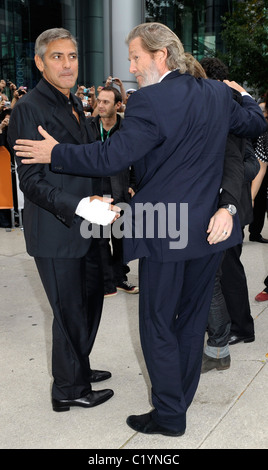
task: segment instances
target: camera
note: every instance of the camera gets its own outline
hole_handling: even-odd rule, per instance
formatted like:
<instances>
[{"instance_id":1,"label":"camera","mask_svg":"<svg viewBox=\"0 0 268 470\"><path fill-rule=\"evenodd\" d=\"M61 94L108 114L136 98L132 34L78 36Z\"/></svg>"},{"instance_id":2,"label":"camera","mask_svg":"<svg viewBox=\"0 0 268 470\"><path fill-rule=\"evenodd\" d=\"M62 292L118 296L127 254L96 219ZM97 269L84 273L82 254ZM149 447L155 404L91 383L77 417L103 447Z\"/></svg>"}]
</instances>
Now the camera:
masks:
<instances>
[{"instance_id":1,"label":"camera","mask_svg":"<svg viewBox=\"0 0 268 470\"><path fill-rule=\"evenodd\" d=\"M24 87L22 88L24 89L19 89L18 91L18 95L21 96L25 94L26 94L26 89L28 88Z\"/></svg>"},{"instance_id":2,"label":"camera","mask_svg":"<svg viewBox=\"0 0 268 470\"><path fill-rule=\"evenodd\" d=\"M111 78L111 80L113 83L116 79L117 78Z\"/></svg>"},{"instance_id":3,"label":"camera","mask_svg":"<svg viewBox=\"0 0 268 470\"><path fill-rule=\"evenodd\" d=\"M83 93L83 94L87 95L91 93L90 88L84 88Z\"/></svg>"},{"instance_id":4,"label":"camera","mask_svg":"<svg viewBox=\"0 0 268 470\"><path fill-rule=\"evenodd\" d=\"M9 101L5 101L5 106L6 108L10 108L11 106L11 102Z\"/></svg>"},{"instance_id":5,"label":"camera","mask_svg":"<svg viewBox=\"0 0 268 470\"><path fill-rule=\"evenodd\" d=\"M6 86L10 87L8 86L10 86L12 82L8 79L6 79Z\"/></svg>"}]
</instances>

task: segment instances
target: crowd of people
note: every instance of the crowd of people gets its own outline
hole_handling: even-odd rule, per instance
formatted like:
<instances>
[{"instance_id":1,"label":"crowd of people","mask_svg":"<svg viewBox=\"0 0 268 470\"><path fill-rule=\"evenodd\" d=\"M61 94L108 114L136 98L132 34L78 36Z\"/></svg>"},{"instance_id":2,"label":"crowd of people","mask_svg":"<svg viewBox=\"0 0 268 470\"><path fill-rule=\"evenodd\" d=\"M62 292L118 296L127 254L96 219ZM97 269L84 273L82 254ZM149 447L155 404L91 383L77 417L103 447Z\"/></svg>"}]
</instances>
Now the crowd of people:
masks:
<instances>
[{"instance_id":1,"label":"crowd of people","mask_svg":"<svg viewBox=\"0 0 268 470\"><path fill-rule=\"evenodd\" d=\"M250 313L246 276L240 259L245 227L254 225L257 217L257 196L265 180L268 159L267 132L262 114L268 120L268 94L258 106L242 87L229 80L227 67L217 59L205 59L200 64L189 54L185 54L179 39L164 25L154 24L136 27L128 37L130 70L136 77L140 91L126 90L120 78L108 77L105 86L94 87L78 86L75 95L70 92L76 82L78 70L78 56L76 40L65 30L57 28L43 32L36 41L35 62L43 77L32 93L12 88L11 121L3 124L3 128L10 126L8 145L15 148L20 184L25 197L24 229L28 254L33 256L54 314L52 367L53 375L52 403L54 411L67 411L72 406L93 407L113 397L113 390L92 391L91 383L109 379L111 372L92 369L89 358L100 323L103 297L115 295L118 289L139 295L141 342L152 386L153 412L129 416L127 423L134 430L148 434L183 435L186 427L186 413L195 393L200 374L212 369L223 370L230 367L230 344L255 341L254 323ZM194 238L184 250L170 250L167 246L170 240L146 240L142 237L126 240L124 257L122 239L118 240L112 236L81 240L78 218L106 226L101 216L107 208L117 219L121 202L137 207L134 202L172 202L174 198L190 204L189 232ZM129 283L127 277L129 260L140 258L139 288ZM268 300L268 282L266 277L264 290L255 297L258 302ZM30 111L43 96L47 98L35 116ZM199 234L208 213L207 239ZM260 234L259 238L250 230L250 241L268 243ZM188 106L195 108L193 126L185 102L186 97ZM54 48L61 59L60 66L53 61ZM60 67L70 70L70 74L59 74ZM196 184L196 173L192 170L197 165L200 178ZM203 344L205 329L208 333L207 346ZM199 110L207 108L208 116L201 115ZM267 181L264 207L267 214ZM153 108L162 104L161 115ZM31 224L34 218L39 221L39 228ZM52 112L56 107L60 121ZM225 112L229 120L221 120ZM96 201L102 206L95 210Z\"/></svg>"},{"instance_id":2,"label":"crowd of people","mask_svg":"<svg viewBox=\"0 0 268 470\"><path fill-rule=\"evenodd\" d=\"M15 165L13 153L9 146L7 135L8 128L10 117L12 110L21 97L27 93L27 87L22 86L18 87L12 82L8 80L1 79L0 82L0 146L4 146L9 151L11 159L12 192L13 196L14 209L17 214L17 184L15 170ZM0 212L0 227L6 228L11 226L11 215L10 210L2 209Z\"/></svg>"},{"instance_id":3,"label":"crowd of people","mask_svg":"<svg viewBox=\"0 0 268 470\"><path fill-rule=\"evenodd\" d=\"M75 95L79 97L82 101L86 117L92 116L96 116L98 113L97 101L97 97L102 89L108 86L112 86L116 85L121 96L120 105L117 109L117 113L123 117L127 102L128 99L131 94L136 91L134 88L132 88L125 90L124 84L120 78L110 76L106 79L105 86L99 85L97 88L97 93L94 85L88 88L82 85L78 85Z\"/></svg>"}]
</instances>

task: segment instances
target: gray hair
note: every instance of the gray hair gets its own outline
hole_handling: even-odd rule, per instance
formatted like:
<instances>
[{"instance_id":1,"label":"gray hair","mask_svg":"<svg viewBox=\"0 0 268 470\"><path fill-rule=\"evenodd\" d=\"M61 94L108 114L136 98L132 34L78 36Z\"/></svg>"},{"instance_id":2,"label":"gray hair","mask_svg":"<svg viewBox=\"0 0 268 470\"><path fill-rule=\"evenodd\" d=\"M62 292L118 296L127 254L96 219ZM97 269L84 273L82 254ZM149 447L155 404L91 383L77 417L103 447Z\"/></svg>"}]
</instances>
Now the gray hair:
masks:
<instances>
[{"instance_id":1,"label":"gray hair","mask_svg":"<svg viewBox=\"0 0 268 470\"><path fill-rule=\"evenodd\" d=\"M133 40L139 37L141 40L143 48L152 54L166 47L168 54L167 59L167 66L169 70L179 69L181 74L186 72L186 60L183 46L178 36L165 25L158 23L144 23L137 26L131 31L127 37L126 42L128 45Z\"/></svg>"},{"instance_id":2,"label":"gray hair","mask_svg":"<svg viewBox=\"0 0 268 470\"><path fill-rule=\"evenodd\" d=\"M35 54L39 56L43 60L47 47L50 43L50 42L61 39L68 39L72 41L75 47L77 53L78 47L76 39L73 36L69 31L63 28L53 28L47 30L40 34L36 40L35 45Z\"/></svg>"}]
</instances>

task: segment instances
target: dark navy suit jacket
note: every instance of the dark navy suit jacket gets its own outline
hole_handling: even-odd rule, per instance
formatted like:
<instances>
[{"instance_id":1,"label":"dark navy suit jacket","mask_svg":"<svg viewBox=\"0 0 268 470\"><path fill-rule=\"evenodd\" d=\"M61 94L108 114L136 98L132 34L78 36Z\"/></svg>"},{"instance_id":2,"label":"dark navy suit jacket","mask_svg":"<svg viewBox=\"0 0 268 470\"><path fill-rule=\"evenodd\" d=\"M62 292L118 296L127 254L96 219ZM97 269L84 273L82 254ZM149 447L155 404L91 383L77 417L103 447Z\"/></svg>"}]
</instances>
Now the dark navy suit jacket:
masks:
<instances>
[{"instance_id":1,"label":"dark navy suit jacket","mask_svg":"<svg viewBox=\"0 0 268 470\"><path fill-rule=\"evenodd\" d=\"M160 83L142 88L130 97L121 129L103 144L99 142L88 145L75 146L71 145L55 145L52 154L52 169L57 172L96 176L115 174L124 168L134 164L137 184L137 192L131 203L132 218L126 216L125 227L125 261L148 256L152 260L164 262L193 259L226 249L241 242L241 231L238 218L234 218L234 227L231 237L226 241L212 246L208 244L206 231L211 217L217 209L222 176L226 141L229 132L242 136L254 137L264 132L266 124L259 106L251 97L245 95L241 106L234 100L232 91L226 84L212 80L197 79L187 74L181 75L177 70L167 75ZM161 229L155 216L153 223L152 210L143 211L145 203L154 205L158 204ZM175 228L182 233L178 234L177 245L171 245L175 240Z\"/></svg>"}]
</instances>

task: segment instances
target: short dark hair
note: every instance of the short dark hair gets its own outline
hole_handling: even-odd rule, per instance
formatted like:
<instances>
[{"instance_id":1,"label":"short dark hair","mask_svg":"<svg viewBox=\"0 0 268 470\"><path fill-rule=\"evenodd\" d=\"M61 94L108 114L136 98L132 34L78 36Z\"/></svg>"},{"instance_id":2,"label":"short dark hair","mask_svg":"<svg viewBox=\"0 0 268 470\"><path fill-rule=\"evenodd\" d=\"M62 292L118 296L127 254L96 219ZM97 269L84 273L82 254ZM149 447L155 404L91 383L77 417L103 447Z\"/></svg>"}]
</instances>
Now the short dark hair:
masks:
<instances>
[{"instance_id":1,"label":"short dark hair","mask_svg":"<svg viewBox=\"0 0 268 470\"><path fill-rule=\"evenodd\" d=\"M114 93L115 104L119 103L117 102L122 102L122 96L121 94L115 87L111 86L107 86L102 88L99 93L101 93L103 91L110 91Z\"/></svg>"},{"instance_id":2,"label":"short dark hair","mask_svg":"<svg viewBox=\"0 0 268 470\"><path fill-rule=\"evenodd\" d=\"M227 66L219 59L218 58L214 58L204 57L200 62L200 63L204 69L208 78L222 81L228 79L229 75L229 71Z\"/></svg>"}]
</instances>

